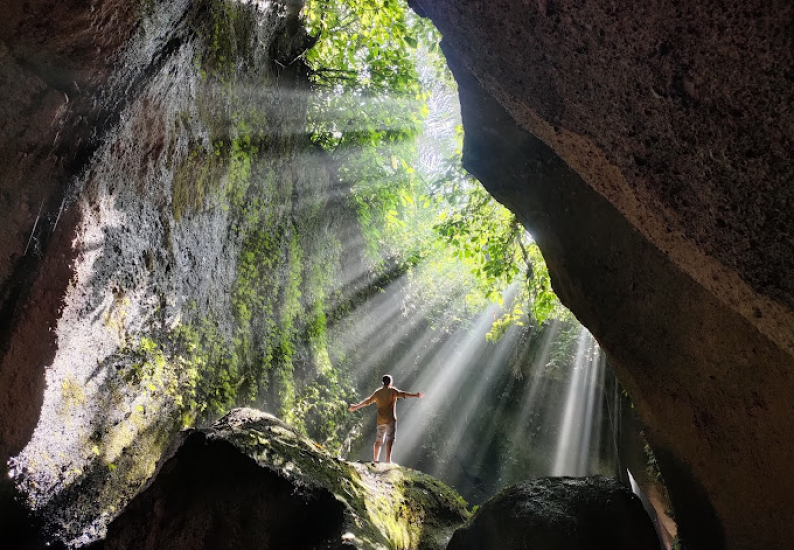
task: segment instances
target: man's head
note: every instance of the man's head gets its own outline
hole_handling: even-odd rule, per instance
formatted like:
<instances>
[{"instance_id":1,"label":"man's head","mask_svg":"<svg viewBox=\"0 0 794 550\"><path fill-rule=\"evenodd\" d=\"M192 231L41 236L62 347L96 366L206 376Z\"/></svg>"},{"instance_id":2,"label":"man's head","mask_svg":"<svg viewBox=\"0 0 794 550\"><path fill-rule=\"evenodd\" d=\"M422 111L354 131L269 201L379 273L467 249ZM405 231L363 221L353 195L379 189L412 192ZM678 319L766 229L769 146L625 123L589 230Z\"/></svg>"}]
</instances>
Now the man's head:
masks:
<instances>
[{"instance_id":1,"label":"man's head","mask_svg":"<svg viewBox=\"0 0 794 550\"><path fill-rule=\"evenodd\" d=\"M392 382L392 377L388 374L383 376L382 380L384 387L388 387L391 386Z\"/></svg>"}]
</instances>

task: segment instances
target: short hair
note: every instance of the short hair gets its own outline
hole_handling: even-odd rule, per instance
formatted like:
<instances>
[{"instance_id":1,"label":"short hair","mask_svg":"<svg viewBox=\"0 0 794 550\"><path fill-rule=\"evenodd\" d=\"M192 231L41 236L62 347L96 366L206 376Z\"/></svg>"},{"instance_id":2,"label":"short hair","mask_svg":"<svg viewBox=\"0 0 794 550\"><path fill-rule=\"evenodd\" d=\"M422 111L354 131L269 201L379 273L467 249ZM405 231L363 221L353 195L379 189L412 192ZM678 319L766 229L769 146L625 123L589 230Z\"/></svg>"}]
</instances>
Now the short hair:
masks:
<instances>
[{"instance_id":1,"label":"short hair","mask_svg":"<svg viewBox=\"0 0 794 550\"><path fill-rule=\"evenodd\" d=\"M384 385L388 385L392 383L392 377L388 374L383 376L382 381Z\"/></svg>"}]
</instances>

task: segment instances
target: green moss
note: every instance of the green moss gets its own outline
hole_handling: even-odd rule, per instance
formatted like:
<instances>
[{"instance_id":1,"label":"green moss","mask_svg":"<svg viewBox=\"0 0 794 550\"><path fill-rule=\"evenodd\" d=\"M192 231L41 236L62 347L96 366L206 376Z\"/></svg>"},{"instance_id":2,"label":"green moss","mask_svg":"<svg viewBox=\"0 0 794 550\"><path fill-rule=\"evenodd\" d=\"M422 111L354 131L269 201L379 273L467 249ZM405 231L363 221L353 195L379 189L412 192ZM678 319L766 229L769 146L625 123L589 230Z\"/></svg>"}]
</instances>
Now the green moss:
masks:
<instances>
[{"instance_id":1,"label":"green moss","mask_svg":"<svg viewBox=\"0 0 794 550\"><path fill-rule=\"evenodd\" d=\"M174 217L178 222L184 213L203 209L207 197L215 196L220 188L228 166L228 154L222 142L216 142L211 150L205 150L200 147L192 149L177 165L172 182L172 196Z\"/></svg>"},{"instance_id":2,"label":"green moss","mask_svg":"<svg viewBox=\"0 0 794 550\"><path fill-rule=\"evenodd\" d=\"M187 134L191 149L185 152L177 152L174 138L169 149L169 158L176 158L172 185L174 217L179 220L185 212L202 209L210 197L218 197L221 190L227 190L223 207L228 208L230 202L239 206L250 183L252 163L267 140L268 128L264 109L259 104L250 102L250 82L238 82L238 74L246 72L245 67L251 64L254 51L258 44L255 34L257 26L256 7L226 0L203 0L195 3L192 27L201 44L194 62L201 81L196 92L196 114L182 112L176 116L173 125L175 136L180 133ZM196 136L207 135L209 140L196 141Z\"/></svg>"},{"instance_id":3,"label":"green moss","mask_svg":"<svg viewBox=\"0 0 794 550\"><path fill-rule=\"evenodd\" d=\"M82 384L73 377L71 376L66 376L61 383L61 393L62 403L60 413L67 416L73 408L81 406L85 404L86 400L85 392Z\"/></svg>"},{"instance_id":4,"label":"green moss","mask_svg":"<svg viewBox=\"0 0 794 550\"><path fill-rule=\"evenodd\" d=\"M206 0L199 5L199 16L195 18L194 28L197 34L205 40L205 53L201 60L201 67L205 74L224 80L232 78L240 61L250 57L254 43L253 33L256 28L255 6L246 6L239 3L225 0Z\"/></svg>"},{"instance_id":5,"label":"green moss","mask_svg":"<svg viewBox=\"0 0 794 550\"><path fill-rule=\"evenodd\" d=\"M235 404L237 396L237 386L239 375L239 357L236 350L228 344L218 329L217 323L211 316L194 325L181 325L175 330L173 337L178 353L174 361L184 366L186 376L182 377L181 391L183 396L182 405L183 421L198 417L203 418L211 418L226 411Z\"/></svg>"},{"instance_id":6,"label":"green moss","mask_svg":"<svg viewBox=\"0 0 794 550\"><path fill-rule=\"evenodd\" d=\"M218 322L227 323L225 313L195 312L169 337L175 350L170 360L195 373L180 380L184 397L181 411L185 424L197 418L209 419L238 404L256 404L279 412L307 433L311 432L336 449L350 421L346 419L343 399L352 398L352 385L333 371L327 348L327 298L338 272L342 245L327 230L326 194L321 190L329 185L328 172L314 160L303 161L312 144L272 125L270 119L281 120L284 103L252 102L250 81L238 82L236 74L247 71L256 41L252 7L222 0L203 0L195 5L202 13L193 29L203 46L194 66L202 74L197 91L195 113L178 113L172 127L183 136L174 143L191 143L189 151L178 151L174 145L173 213L177 222L188 212L220 207L228 211L231 240L239 245L235 280L231 290L233 326L218 330ZM305 105L289 97L287 109L304 109ZM255 72L266 81L269 70ZM332 407L322 407L328 399L333 399Z\"/></svg>"}]
</instances>

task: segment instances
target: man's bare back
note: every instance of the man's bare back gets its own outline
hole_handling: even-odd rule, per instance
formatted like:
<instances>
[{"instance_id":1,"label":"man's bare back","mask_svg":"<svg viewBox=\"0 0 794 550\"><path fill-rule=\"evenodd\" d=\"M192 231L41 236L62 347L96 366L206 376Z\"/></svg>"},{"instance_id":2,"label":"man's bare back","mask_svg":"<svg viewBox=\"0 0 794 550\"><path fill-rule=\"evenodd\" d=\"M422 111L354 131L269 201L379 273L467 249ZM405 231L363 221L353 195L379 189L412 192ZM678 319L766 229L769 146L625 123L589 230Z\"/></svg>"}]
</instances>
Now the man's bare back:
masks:
<instances>
[{"instance_id":1,"label":"man's bare back","mask_svg":"<svg viewBox=\"0 0 794 550\"><path fill-rule=\"evenodd\" d=\"M375 391L370 398L377 406L377 425L388 424L396 422L396 407L397 399L406 397L406 393L392 387L384 387Z\"/></svg>"}]
</instances>

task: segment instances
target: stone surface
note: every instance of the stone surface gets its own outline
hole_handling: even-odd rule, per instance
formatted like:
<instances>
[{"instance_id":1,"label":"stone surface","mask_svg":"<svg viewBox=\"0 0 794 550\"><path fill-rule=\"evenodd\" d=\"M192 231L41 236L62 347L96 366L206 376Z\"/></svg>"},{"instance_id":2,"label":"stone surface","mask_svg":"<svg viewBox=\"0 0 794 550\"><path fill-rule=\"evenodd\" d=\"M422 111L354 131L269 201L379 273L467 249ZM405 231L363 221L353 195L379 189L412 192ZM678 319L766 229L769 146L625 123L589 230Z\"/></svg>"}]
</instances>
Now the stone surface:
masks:
<instances>
[{"instance_id":1,"label":"stone surface","mask_svg":"<svg viewBox=\"0 0 794 550\"><path fill-rule=\"evenodd\" d=\"M794 110L792 66L794 6L783 0L774 1L681 3L662 0L616 5L568 0L469 2L416 0L416 4L431 17L464 63L519 123L555 150L590 186L612 203L642 235L663 251L672 262L789 352L794 351L794 278L786 275L794 270L794 217L790 215L794 192L794 169L789 159L794 143Z\"/></svg>"},{"instance_id":2,"label":"stone surface","mask_svg":"<svg viewBox=\"0 0 794 550\"><path fill-rule=\"evenodd\" d=\"M152 480L109 527L107 538L91 548L116 549L177 549L205 550L279 548L299 550L392 548L396 549L443 550L454 530L469 517L464 502L456 493L429 476L394 465L349 463L327 455L319 446L274 417L251 409L236 409L209 429L185 431L163 458Z\"/></svg>"},{"instance_id":3,"label":"stone surface","mask_svg":"<svg viewBox=\"0 0 794 550\"><path fill-rule=\"evenodd\" d=\"M53 356L55 340L51 329L69 278L67 267L74 257L68 247L78 216L63 217L70 184L97 148L114 108L119 107L119 90L103 89L121 52L127 45L138 23L140 5L106 0L95 5L77 0L61 2L43 1L7 1L0 26L0 90L3 98L0 109L0 210L4 230L0 234L0 357L0 458L19 452L32 433L42 401L43 367ZM45 252L55 239L57 256L44 260ZM47 282L43 286L39 272Z\"/></svg>"},{"instance_id":4,"label":"stone surface","mask_svg":"<svg viewBox=\"0 0 794 550\"><path fill-rule=\"evenodd\" d=\"M655 531L639 500L631 491L614 480L600 477L587 478L545 478L522 483L505 488L481 506L466 526L455 532L446 550L658 550L659 544Z\"/></svg>"},{"instance_id":5,"label":"stone surface","mask_svg":"<svg viewBox=\"0 0 794 550\"><path fill-rule=\"evenodd\" d=\"M58 2L10 0L4 3L0 27L0 153L0 351L0 485L1 529L15 546L12 532L20 523L14 514L5 513L13 492L8 480L5 460L22 449L33 433L43 403L45 366L52 361L57 345L54 329L72 272L70 266L76 255L70 246L80 214L66 211L70 185L95 150L106 128L100 121L108 117L107 104L118 104L118 97L104 87L119 56L136 29L141 4L116 1L92 3L79 0Z\"/></svg>"},{"instance_id":6,"label":"stone surface","mask_svg":"<svg viewBox=\"0 0 794 550\"><path fill-rule=\"evenodd\" d=\"M791 213L792 169L792 10L790 3L640 2L621 5L559 1L519 2L416 1L412 3L439 26L459 84L464 112L466 166L525 223L546 256L555 290L604 347L638 408L668 484L682 536L688 548L789 548L794 506L794 480L786 458L794 453L789 428L794 422L794 314L791 277L794 254L794 217Z\"/></svg>"},{"instance_id":7,"label":"stone surface","mask_svg":"<svg viewBox=\"0 0 794 550\"><path fill-rule=\"evenodd\" d=\"M0 127L0 403L0 508L5 513L16 482L25 504L45 518L51 530L72 544L83 544L102 534L106 521L131 498L150 475L165 443L182 427L201 415L215 419L238 399L279 409L279 398L294 399L292 374L316 377L329 360L323 344L299 339L314 303L323 303L325 286L338 262L339 229L355 212L330 199L330 185L343 197L344 189L330 180L327 159L312 145L305 131L308 79L302 62L289 63L305 48L295 2L242 2L220 0L126 3L46 2L12 3L10 19L0 22L6 49L0 48L0 80L10 123ZM38 98L61 98L55 109L41 113ZM10 533L18 522L0 512L0 531ZM347 416L342 403L317 413L320 417L336 411ZM276 345L290 346L288 355L273 349ZM291 363L280 371L278 360Z\"/></svg>"}]
</instances>

